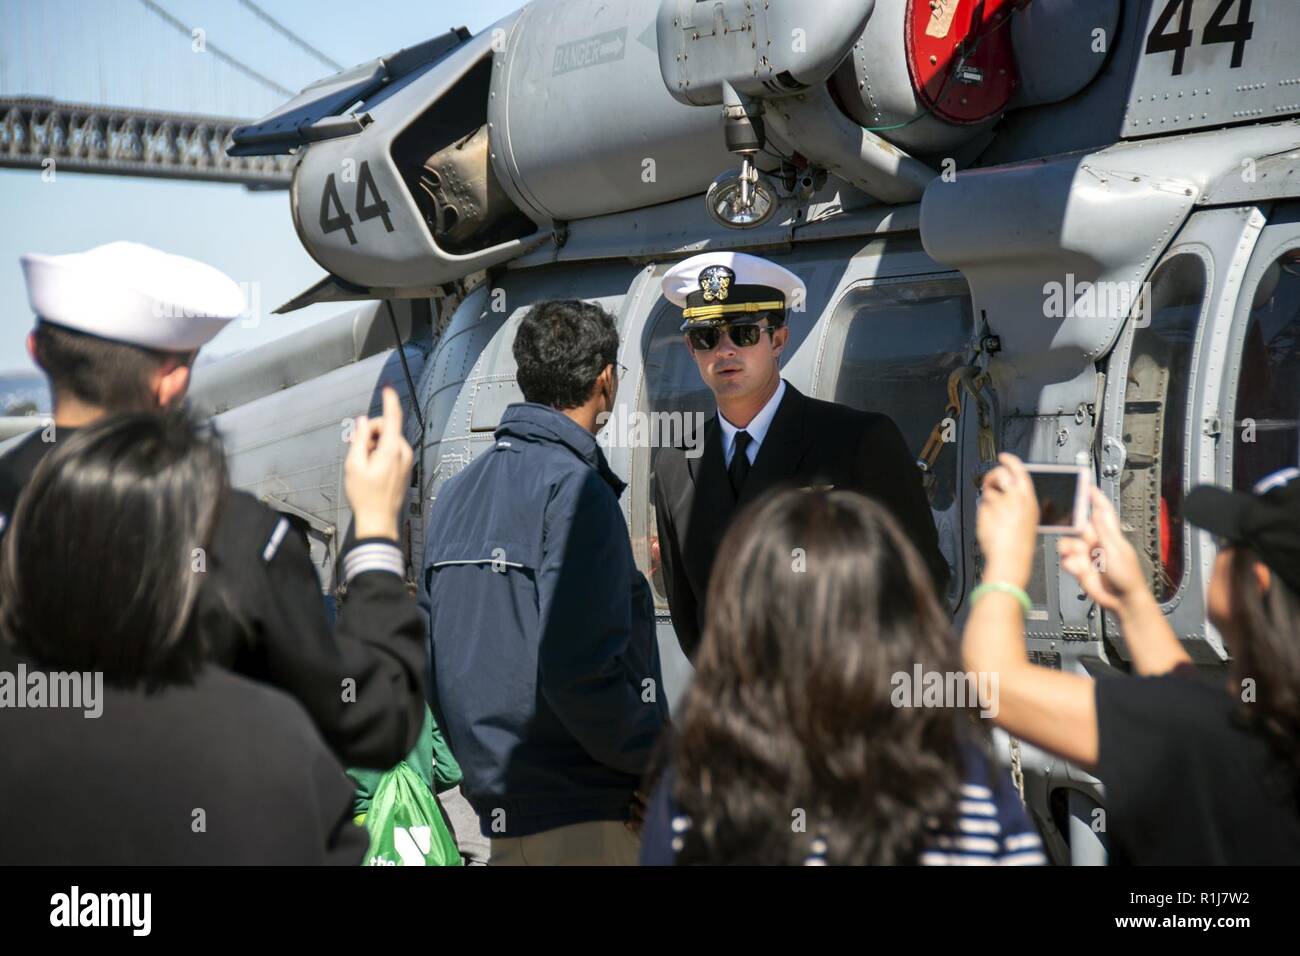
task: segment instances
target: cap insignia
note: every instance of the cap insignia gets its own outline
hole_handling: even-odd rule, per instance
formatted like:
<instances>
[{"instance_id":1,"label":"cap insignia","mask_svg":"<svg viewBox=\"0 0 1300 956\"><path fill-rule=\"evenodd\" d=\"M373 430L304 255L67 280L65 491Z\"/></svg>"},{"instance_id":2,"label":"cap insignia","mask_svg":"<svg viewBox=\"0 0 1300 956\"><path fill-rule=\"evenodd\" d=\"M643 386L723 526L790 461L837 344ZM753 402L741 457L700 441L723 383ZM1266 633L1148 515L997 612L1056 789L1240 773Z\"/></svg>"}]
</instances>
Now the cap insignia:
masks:
<instances>
[{"instance_id":1,"label":"cap insignia","mask_svg":"<svg viewBox=\"0 0 1300 956\"><path fill-rule=\"evenodd\" d=\"M701 270L699 277L699 283L705 302L724 301L728 298L730 288L735 279L735 272L726 266L714 265Z\"/></svg>"}]
</instances>

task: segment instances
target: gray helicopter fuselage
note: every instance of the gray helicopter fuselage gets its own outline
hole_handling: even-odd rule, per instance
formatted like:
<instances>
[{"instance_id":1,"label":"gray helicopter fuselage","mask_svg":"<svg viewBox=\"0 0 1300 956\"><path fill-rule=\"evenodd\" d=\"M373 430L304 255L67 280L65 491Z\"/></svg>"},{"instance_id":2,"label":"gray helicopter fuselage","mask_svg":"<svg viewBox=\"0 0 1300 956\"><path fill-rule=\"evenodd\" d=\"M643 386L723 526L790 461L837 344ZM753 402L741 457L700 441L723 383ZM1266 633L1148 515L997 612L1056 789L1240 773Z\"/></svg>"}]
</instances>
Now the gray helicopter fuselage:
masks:
<instances>
[{"instance_id":1,"label":"gray helicopter fuselage","mask_svg":"<svg viewBox=\"0 0 1300 956\"><path fill-rule=\"evenodd\" d=\"M1216 554L1213 541L1181 520L1182 495L1201 482L1240 486L1296 459L1300 387L1300 80L1290 56L1300 38L1300 4L1261 2L1243 14L1214 0L1036 1L1008 24L1022 75L1015 96L982 122L945 123L884 52L911 10L906 0L835 0L836 17L810 20L806 61L758 48L798 23L724 0L711 5L536 1L484 33L412 55L381 89L382 60L337 81L361 102L347 135L336 135L309 89L289 106L324 138L283 141L301 150L293 204L300 237L331 277L298 302L379 298L396 303L401 326L389 340L387 309L372 305L294 342L240 356L197 374L195 391L226 433L235 480L308 522L326 591L349 518L341 484L348 418L379 411L379 387L397 383L408 405L407 434L419 452L403 537L417 579L426 524L442 484L489 446L505 406L520 399L511 347L519 319L536 303L560 297L596 301L617 317L625 375L602 441L612 466L629 484L621 500L637 562L654 583L667 697L675 704L691 673L674 637L657 571L652 466L666 429L678 439L715 410L658 284L673 263L706 249L738 249L768 256L805 280L808 297L793 310L781 374L805 394L890 414L918 455L933 431L943 443L926 476L942 550L953 571L947 600L960 622L982 565L974 531L978 481L996 449L1048 464L1086 461L1123 516L1169 622L1199 666L1222 670L1231 651L1206 620L1204 595ZM1129 669L1125 635L1061 571L1051 537L1044 537L1031 584L1026 646L1037 663L1096 676ZM701 195L727 164L722 102L766 115L770 150L753 161L775 180L795 149L808 161L778 191L778 213L753 229L729 229L707 212ZM1105 859L1093 813L1103 801L1098 780L1024 745L1027 796L1057 858ZM959 379L959 407L949 408L949 381ZM473 170L458 193L448 181ZM390 343L404 339L405 367Z\"/></svg>"}]
</instances>

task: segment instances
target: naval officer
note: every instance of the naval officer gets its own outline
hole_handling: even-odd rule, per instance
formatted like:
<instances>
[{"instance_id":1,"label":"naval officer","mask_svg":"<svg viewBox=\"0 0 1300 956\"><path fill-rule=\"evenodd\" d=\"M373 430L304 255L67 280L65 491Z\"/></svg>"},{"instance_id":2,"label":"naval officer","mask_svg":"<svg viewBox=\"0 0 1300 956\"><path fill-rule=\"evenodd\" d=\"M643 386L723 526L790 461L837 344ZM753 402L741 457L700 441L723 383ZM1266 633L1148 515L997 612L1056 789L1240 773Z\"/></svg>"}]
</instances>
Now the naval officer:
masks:
<instances>
[{"instance_id":1,"label":"naval officer","mask_svg":"<svg viewBox=\"0 0 1300 956\"><path fill-rule=\"evenodd\" d=\"M301 703L340 760L347 765L386 769L402 759L415 743L424 718L423 680L425 661L422 621L405 585L395 518L356 527L357 543L341 558L349 596L338 616L337 634L331 630L305 536L292 529L289 520L245 492L232 491L222 504L210 546L199 568L205 573L194 614L212 658L244 675L282 688ZM197 351L244 309L243 293L233 280L209 265L130 242L116 242L73 255L25 255L21 260L36 324L28 338L29 353L48 378L53 405L53 424L37 428L0 458L0 530L13 514L20 492L55 443L106 415L166 408L184 399ZM387 393L384 414L401 412L395 394ZM408 469L411 451L401 442Z\"/></svg>"},{"instance_id":2,"label":"naval officer","mask_svg":"<svg viewBox=\"0 0 1300 956\"><path fill-rule=\"evenodd\" d=\"M857 491L883 504L900 524L929 567L940 597L945 591L948 574L919 471L896 424L887 416L806 397L780 376L779 359L790 338L786 318L792 303L804 301L805 285L797 275L771 261L743 253L717 252L694 256L671 268L662 281L663 295L682 310L685 343L716 402L717 414L705 424L703 453L692 459L680 448L663 448L656 461L656 509L662 570L674 627L684 653L691 658L700 641L709 576L720 541L735 514L765 491L781 483L832 486Z\"/></svg>"}]
</instances>

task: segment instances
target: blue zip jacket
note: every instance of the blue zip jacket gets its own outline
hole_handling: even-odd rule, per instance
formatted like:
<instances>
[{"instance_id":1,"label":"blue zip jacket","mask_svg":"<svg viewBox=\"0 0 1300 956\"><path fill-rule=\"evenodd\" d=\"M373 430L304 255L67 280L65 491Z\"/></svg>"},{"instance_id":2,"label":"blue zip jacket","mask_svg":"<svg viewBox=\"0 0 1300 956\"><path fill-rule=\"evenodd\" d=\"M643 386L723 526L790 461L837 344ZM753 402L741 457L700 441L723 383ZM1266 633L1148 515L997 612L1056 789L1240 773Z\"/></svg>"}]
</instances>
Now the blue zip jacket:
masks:
<instances>
[{"instance_id":1,"label":"blue zip jacket","mask_svg":"<svg viewBox=\"0 0 1300 956\"><path fill-rule=\"evenodd\" d=\"M580 822L624 819L667 715L649 584L635 566L618 497L626 486L610 469L593 435L553 408L532 403L510 404L495 433L496 443L444 485L433 507L423 569L429 613L433 708L465 776L461 788L478 814L485 837L518 837Z\"/></svg>"}]
</instances>

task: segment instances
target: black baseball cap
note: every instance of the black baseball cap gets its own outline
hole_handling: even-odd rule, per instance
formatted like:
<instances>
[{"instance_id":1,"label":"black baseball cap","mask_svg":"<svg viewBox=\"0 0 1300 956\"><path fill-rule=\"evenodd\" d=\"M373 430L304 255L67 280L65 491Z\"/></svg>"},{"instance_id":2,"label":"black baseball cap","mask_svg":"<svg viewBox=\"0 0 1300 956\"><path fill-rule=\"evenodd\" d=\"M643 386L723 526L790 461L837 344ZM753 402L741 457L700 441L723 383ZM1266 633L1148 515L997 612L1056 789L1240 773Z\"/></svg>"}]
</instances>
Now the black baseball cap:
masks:
<instances>
[{"instance_id":1,"label":"black baseball cap","mask_svg":"<svg viewBox=\"0 0 1300 956\"><path fill-rule=\"evenodd\" d=\"M1300 468L1290 467L1274 473L1258 482L1250 493L1232 491L1214 486L1199 486L1191 491L1184 504L1184 515L1190 523L1232 543L1248 548L1295 592L1300 595Z\"/></svg>"}]
</instances>

